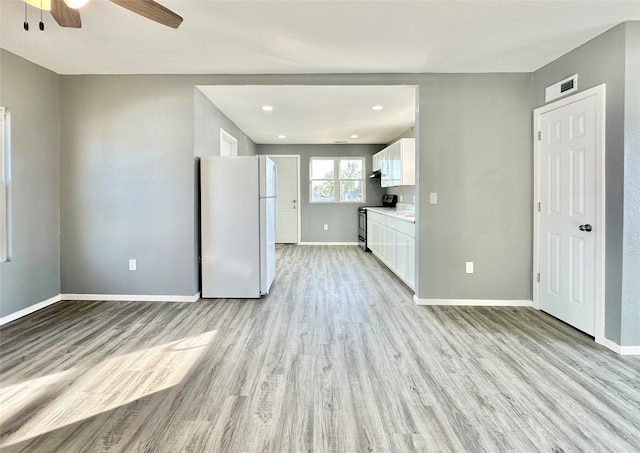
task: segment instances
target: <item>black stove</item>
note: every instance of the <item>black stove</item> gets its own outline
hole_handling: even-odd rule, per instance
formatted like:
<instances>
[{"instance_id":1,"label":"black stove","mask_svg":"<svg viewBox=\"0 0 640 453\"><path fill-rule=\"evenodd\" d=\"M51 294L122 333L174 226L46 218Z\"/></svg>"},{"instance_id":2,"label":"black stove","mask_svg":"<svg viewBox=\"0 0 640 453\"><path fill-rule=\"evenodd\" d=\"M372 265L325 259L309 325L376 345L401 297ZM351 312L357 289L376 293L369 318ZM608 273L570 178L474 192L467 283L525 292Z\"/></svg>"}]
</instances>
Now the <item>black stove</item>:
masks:
<instances>
[{"instance_id":1,"label":"black stove","mask_svg":"<svg viewBox=\"0 0 640 453\"><path fill-rule=\"evenodd\" d=\"M372 251L367 247L367 207L395 207L397 203L397 195L384 194L382 198L382 204L380 205L358 206L358 219L359 217L358 236L359 244L363 249L364 251L368 252Z\"/></svg>"}]
</instances>

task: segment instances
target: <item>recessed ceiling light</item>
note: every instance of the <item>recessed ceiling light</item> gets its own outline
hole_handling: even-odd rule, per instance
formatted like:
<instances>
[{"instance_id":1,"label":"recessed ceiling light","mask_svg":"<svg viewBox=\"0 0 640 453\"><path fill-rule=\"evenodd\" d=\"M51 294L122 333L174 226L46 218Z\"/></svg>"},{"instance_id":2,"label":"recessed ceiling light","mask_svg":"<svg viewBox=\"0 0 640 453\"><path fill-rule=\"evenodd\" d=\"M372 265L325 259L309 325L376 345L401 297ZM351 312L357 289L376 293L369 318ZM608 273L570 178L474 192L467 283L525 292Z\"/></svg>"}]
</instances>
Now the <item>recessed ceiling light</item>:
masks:
<instances>
[{"instance_id":1,"label":"recessed ceiling light","mask_svg":"<svg viewBox=\"0 0 640 453\"><path fill-rule=\"evenodd\" d=\"M375 111L378 111L383 109L383 106L381 105L376 105L370 108Z\"/></svg>"},{"instance_id":2,"label":"recessed ceiling light","mask_svg":"<svg viewBox=\"0 0 640 453\"><path fill-rule=\"evenodd\" d=\"M269 105L264 105L263 107L262 105L262 110L265 111L272 111L273 109L273 107Z\"/></svg>"},{"instance_id":3,"label":"recessed ceiling light","mask_svg":"<svg viewBox=\"0 0 640 453\"><path fill-rule=\"evenodd\" d=\"M286 138L286 135L281 134L277 136L279 137L278 138L282 139Z\"/></svg>"},{"instance_id":4,"label":"recessed ceiling light","mask_svg":"<svg viewBox=\"0 0 640 453\"><path fill-rule=\"evenodd\" d=\"M358 135L354 135L356 134L352 135L351 134L350 138L355 139L359 138L358 137Z\"/></svg>"}]
</instances>

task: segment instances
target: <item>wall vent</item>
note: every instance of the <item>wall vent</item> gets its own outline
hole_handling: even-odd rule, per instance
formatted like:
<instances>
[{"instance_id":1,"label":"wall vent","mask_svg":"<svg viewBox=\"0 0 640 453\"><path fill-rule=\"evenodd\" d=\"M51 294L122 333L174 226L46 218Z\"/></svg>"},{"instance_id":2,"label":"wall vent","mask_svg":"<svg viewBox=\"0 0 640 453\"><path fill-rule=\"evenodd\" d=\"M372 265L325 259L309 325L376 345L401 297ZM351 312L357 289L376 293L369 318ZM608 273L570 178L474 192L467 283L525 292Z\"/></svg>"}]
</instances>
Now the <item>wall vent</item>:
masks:
<instances>
[{"instance_id":1,"label":"wall vent","mask_svg":"<svg viewBox=\"0 0 640 453\"><path fill-rule=\"evenodd\" d=\"M574 75L546 88L545 93L545 102L549 102L558 98L566 95L573 92L577 91L578 87L578 75L574 73Z\"/></svg>"}]
</instances>

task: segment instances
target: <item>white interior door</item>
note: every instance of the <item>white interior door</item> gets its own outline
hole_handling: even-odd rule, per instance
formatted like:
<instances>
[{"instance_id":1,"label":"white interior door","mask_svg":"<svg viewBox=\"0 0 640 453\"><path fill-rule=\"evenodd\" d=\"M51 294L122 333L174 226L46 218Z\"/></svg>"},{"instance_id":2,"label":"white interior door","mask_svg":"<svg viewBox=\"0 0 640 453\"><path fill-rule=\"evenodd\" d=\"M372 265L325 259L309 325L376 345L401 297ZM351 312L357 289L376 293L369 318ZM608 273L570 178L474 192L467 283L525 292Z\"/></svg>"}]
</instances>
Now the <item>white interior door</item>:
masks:
<instances>
[{"instance_id":1,"label":"white interior door","mask_svg":"<svg viewBox=\"0 0 640 453\"><path fill-rule=\"evenodd\" d=\"M604 228L596 213L596 176L597 96L589 96L539 115L539 203L538 258L539 284L538 293L539 307L546 312L591 335L595 334L596 302L596 238L598 228Z\"/></svg>"},{"instance_id":2,"label":"white interior door","mask_svg":"<svg viewBox=\"0 0 640 453\"><path fill-rule=\"evenodd\" d=\"M276 236L276 243L298 243L299 232L299 207L298 188L299 184L298 165L299 156L270 156L276 165L277 171L277 213Z\"/></svg>"}]
</instances>

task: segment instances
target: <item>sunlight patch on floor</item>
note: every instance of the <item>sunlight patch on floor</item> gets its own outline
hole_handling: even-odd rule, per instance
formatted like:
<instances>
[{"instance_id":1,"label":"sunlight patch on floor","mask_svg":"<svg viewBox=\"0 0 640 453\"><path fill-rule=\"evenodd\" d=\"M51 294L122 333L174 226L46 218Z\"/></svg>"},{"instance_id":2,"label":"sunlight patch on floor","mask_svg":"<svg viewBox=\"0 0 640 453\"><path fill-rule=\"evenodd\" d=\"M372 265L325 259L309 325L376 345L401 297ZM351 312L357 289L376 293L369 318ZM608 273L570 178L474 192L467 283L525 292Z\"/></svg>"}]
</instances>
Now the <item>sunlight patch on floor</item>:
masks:
<instances>
[{"instance_id":1,"label":"sunlight patch on floor","mask_svg":"<svg viewBox=\"0 0 640 453\"><path fill-rule=\"evenodd\" d=\"M46 376L0 389L0 406L2 410L0 426L10 422L18 413L35 404L43 407L34 407L35 414L14 430L5 430L0 445L8 446L89 418L127 404L154 393L167 389L180 383L195 364L216 335L218 331L211 331L202 334L105 360L98 365L84 371L70 370Z\"/></svg>"}]
</instances>

